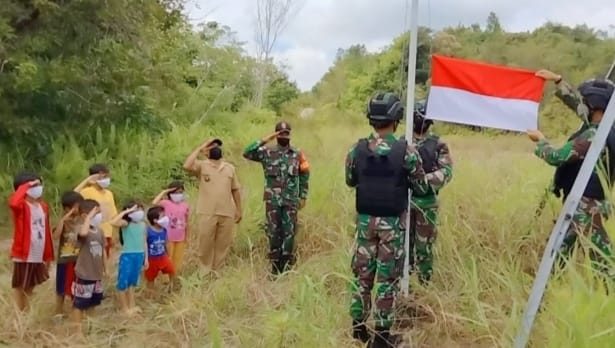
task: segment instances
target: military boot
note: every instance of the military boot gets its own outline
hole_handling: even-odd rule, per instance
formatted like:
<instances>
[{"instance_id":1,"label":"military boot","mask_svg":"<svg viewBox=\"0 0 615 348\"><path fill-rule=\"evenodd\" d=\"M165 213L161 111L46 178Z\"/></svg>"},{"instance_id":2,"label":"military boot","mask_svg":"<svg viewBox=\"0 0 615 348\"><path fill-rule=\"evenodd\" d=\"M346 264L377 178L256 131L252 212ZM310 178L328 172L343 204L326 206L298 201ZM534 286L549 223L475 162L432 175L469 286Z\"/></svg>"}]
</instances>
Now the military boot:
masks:
<instances>
[{"instance_id":1,"label":"military boot","mask_svg":"<svg viewBox=\"0 0 615 348\"><path fill-rule=\"evenodd\" d=\"M376 332L370 344L370 348L393 348L397 347L402 341L401 336L397 335L390 334L390 329L386 328L376 327Z\"/></svg>"},{"instance_id":2,"label":"military boot","mask_svg":"<svg viewBox=\"0 0 615 348\"><path fill-rule=\"evenodd\" d=\"M353 320L353 331L352 335L354 339L360 340L361 342L365 343L369 342L369 341L371 337L364 322Z\"/></svg>"}]
</instances>

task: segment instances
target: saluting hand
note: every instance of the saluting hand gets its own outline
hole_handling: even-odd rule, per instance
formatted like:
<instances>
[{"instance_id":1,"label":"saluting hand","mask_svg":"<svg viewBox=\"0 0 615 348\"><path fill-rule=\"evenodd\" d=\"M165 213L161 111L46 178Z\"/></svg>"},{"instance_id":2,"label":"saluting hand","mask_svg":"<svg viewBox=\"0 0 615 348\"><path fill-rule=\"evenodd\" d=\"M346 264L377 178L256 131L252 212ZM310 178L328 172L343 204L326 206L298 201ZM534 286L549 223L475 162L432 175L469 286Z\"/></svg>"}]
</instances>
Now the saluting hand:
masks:
<instances>
[{"instance_id":1,"label":"saluting hand","mask_svg":"<svg viewBox=\"0 0 615 348\"><path fill-rule=\"evenodd\" d=\"M541 140L545 139L545 137L542 132L541 132L538 130L528 130L527 133L529 137L533 142L537 142Z\"/></svg>"},{"instance_id":2,"label":"saluting hand","mask_svg":"<svg viewBox=\"0 0 615 348\"><path fill-rule=\"evenodd\" d=\"M562 78L561 75L556 74L548 70L544 69L542 69L535 73L535 76L542 78L548 81L556 81Z\"/></svg>"}]
</instances>

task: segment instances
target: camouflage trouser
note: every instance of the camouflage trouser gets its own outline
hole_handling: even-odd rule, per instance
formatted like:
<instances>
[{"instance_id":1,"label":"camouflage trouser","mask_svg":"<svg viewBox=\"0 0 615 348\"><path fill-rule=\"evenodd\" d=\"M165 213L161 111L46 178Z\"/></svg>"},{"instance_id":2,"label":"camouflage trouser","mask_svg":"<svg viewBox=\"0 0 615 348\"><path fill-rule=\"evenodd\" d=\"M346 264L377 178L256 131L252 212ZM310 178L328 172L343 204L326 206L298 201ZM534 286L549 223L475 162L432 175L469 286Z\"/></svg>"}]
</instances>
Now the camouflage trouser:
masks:
<instances>
[{"instance_id":1,"label":"camouflage trouser","mask_svg":"<svg viewBox=\"0 0 615 348\"><path fill-rule=\"evenodd\" d=\"M376 295L374 319L377 327L390 328L394 320L394 301L399 290L399 280L403 270L404 254L404 234L400 227L399 218L383 218L360 215L358 218L356 234L356 248L352 260L352 269L354 277L351 284L352 297L350 311L352 318L357 321L365 321L369 315L371 308L371 292L376 279Z\"/></svg>"},{"instance_id":2,"label":"camouflage trouser","mask_svg":"<svg viewBox=\"0 0 615 348\"><path fill-rule=\"evenodd\" d=\"M438 210L437 206L428 208L412 208L410 220L410 229L409 268L411 273L418 268L418 275L420 283L425 283L431 280L433 269L433 245L437 236Z\"/></svg>"},{"instance_id":3,"label":"camouflage trouser","mask_svg":"<svg viewBox=\"0 0 615 348\"><path fill-rule=\"evenodd\" d=\"M269 257L272 262L276 262L285 259L293 264L294 260L293 255L294 240L296 231L297 217L297 207L285 205L281 206L266 202L267 235L269 240L270 250Z\"/></svg>"},{"instance_id":4,"label":"camouflage trouser","mask_svg":"<svg viewBox=\"0 0 615 348\"><path fill-rule=\"evenodd\" d=\"M610 266L609 263L612 259L612 246L608 235L603 224L603 218L607 217L610 211L608 202L582 197L578 207L574 214L573 219L563 241L558 253L559 264L562 268L575 248L578 233L587 236L595 248L590 248L589 255L594 269L604 273L609 273Z\"/></svg>"}]
</instances>

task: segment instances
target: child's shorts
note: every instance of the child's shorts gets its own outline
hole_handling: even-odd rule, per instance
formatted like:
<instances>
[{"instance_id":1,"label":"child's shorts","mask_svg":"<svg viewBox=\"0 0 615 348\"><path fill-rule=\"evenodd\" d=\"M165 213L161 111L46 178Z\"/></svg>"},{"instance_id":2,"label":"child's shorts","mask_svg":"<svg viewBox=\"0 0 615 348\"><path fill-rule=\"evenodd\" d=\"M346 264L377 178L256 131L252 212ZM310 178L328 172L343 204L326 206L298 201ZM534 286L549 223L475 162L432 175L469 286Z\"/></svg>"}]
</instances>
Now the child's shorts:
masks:
<instances>
[{"instance_id":1,"label":"child's shorts","mask_svg":"<svg viewBox=\"0 0 615 348\"><path fill-rule=\"evenodd\" d=\"M68 261L70 262L61 263L57 264L56 271L56 292L58 296L73 296L72 285L75 279L75 269L76 261Z\"/></svg>"},{"instance_id":2,"label":"child's shorts","mask_svg":"<svg viewBox=\"0 0 615 348\"><path fill-rule=\"evenodd\" d=\"M93 280L95 281L81 279L77 276L74 281L72 290L74 295L73 300L73 306L80 310L84 310L92 308L101 304L103 297L103 288L101 280Z\"/></svg>"},{"instance_id":3,"label":"child's shorts","mask_svg":"<svg viewBox=\"0 0 615 348\"><path fill-rule=\"evenodd\" d=\"M159 272L166 274L173 275L175 274L175 270L170 258L166 255L162 256L148 258L149 267L145 272L145 278L150 282L155 280Z\"/></svg>"},{"instance_id":4,"label":"child's shorts","mask_svg":"<svg viewBox=\"0 0 615 348\"><path fill-rule=\"evenodd\" d=\"M130 287L135 287L138 285L139 279L144 263L144 253L138 253L122 253L120 256L118 270L117 289L122 292Z\"/></svg>"},{"instance_id":5,"label":"child's shorts","mask_svg":"<svg viewBox=\"0 0 615 348\"><path fill-rule=\"evenodd\" d=\"M36 286L41 284L46 281L49 277L47 266L43 263L14 262L13 267L12 284L12 288L32 289Z\"/></svg>"}]
</instances>

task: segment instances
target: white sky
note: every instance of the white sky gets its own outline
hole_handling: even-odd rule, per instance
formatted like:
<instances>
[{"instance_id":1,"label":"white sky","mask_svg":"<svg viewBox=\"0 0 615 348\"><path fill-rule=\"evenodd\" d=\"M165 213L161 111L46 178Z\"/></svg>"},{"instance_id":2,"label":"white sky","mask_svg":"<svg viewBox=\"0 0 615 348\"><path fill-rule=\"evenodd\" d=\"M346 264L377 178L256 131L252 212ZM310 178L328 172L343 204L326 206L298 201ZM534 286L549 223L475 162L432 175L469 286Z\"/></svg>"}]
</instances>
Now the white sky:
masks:
<instances>
[{"instance_id":1,"label":"white sky","mask_svg":"<svg viewBox=\"0 0 615 348\"><path fill-rule=\"evenodd\" d=\"M276 60L289 66L288 72L291 79L296 81L300 89L309 90L331 66L338 48L346 48L353 44L362 43L370 50L375 51L388 44L405 29L405 0L296 0L302 6L279 39L274 50ZM493 11L497 14L504 29L508 31L521 31L530 30L543 24L548 20L569 25L583 24L615 33L615 0L419 0L419 25L428 26L435 29L462 24L467 25L478 23L484 27L489 12ZM254 54L254 18L257 0L188 0L187 13L192 22L215 21L230 26L240 40L245 42L249 53Z\"/></svg>"}]
</instances>

